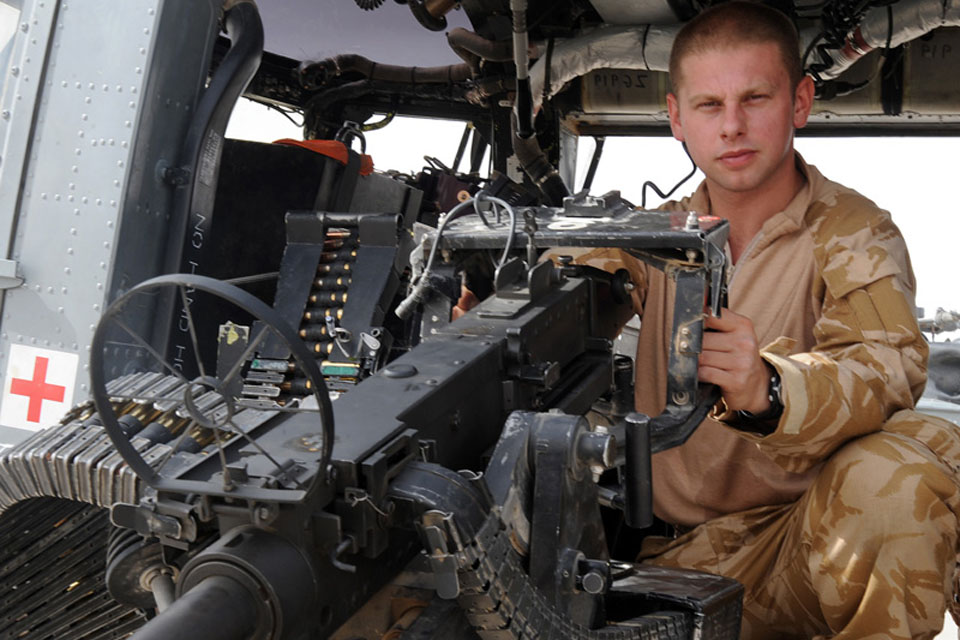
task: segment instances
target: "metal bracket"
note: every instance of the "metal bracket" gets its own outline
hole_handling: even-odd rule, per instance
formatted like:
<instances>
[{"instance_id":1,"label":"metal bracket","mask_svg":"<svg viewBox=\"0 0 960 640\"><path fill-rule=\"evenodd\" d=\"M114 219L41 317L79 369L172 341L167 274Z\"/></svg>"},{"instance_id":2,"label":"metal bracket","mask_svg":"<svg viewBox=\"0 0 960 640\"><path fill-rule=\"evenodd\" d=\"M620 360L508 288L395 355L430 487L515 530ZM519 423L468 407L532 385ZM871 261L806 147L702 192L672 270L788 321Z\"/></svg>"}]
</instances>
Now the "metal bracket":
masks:
<instances>
[{"instance_id":1,"label":"metal bracket","mask_svg":"<svg viewBox=\"0 0 960 640\"><path fill-rule=\"evenodd\" d=\"M4 290L17 288L23 284L23 278L17 275L18 265L17 261L6 259L0 259L0 289Z\"/></svg>"}]
</instances>

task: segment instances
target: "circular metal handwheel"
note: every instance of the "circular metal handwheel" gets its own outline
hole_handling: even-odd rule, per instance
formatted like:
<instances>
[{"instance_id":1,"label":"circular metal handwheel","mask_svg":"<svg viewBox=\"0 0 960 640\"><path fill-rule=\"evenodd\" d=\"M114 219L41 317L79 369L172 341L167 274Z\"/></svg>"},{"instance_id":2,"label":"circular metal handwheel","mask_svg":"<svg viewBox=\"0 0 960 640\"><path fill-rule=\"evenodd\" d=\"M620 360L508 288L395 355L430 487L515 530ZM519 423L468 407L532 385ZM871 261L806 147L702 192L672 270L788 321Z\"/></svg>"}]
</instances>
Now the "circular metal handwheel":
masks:
<instances>
[{"instance_id":1,"label":"circular metal handwheel","mask_svg":"<svg viewBox=\"0 0 960 640\"><path fill-rule=\"evenodd\" d=\"M316 480L327 477L334 434L333 414L328 392L315 358L276 311L249 293L220 280L189 274L170 274L150 279L128 290L106 310L94 334L90 361L93 398L101 421L122 458L143 481L159 491L287 502L302 500ZM123 379L157 380L147 388L124 387ZM297 422L294 428L276 427L280 415ZM202 456L177 456L190 444ZM255 396L264 389L277 390L272 396ZM280 399L281 389L299 392ZM211 474L213 455L221 461ZM151 435L163 430L159 439Z\"/></svg>"}]
</instances>

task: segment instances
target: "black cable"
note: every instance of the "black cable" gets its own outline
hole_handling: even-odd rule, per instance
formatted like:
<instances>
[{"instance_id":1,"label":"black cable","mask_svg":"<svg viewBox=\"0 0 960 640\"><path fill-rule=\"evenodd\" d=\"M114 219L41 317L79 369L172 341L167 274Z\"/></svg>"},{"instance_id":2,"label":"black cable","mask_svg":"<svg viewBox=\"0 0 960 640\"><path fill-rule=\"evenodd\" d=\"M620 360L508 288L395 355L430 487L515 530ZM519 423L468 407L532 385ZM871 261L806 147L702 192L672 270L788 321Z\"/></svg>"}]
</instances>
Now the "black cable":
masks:
<instances>
[{"instance_id":1,"label":"black cable","mask_svg":"<svg viewBox=\"0 0 960 640\"><path fill-rule=\"evenodd\" d=\"M544 84L541 97L541 104L545 104L548 100L550 96L551 74L552 61L555 42L554 37L549 37L545 58Z\"/></svg>"},{"instance_id":2,"label":"black cable","mask_svg":"<svg viewBox=\"0 0 960 640\"><path fill-rule=\"evenodd\" d=\"M652 188L657 194L661 198L665 199L670 197L681 186L689 180L696 172L698 168L692 158L687 148L684 142L683 148L692 165L692 170L683 178L677 183L673 187L670 191L665 194L660 190L656 184L651 181L645 181L642 188L641 209L646 209L646 203L647 187Z\"/></svg>"},{"instance_id":3,"label":"black cable","mask_svg":"<svg viewBox=\"0 0 960 640\"><path fill-rule=\"evenodd\" d=\"M592 185L602 154L605 141L605 137L601 136L594 137L595 143L595 148L581 189L589 192Z\"/></svg>"},{"instance_id":4,"label":"black cable","mask_svg":"<svg viewBox=\"0 0 960 640\"><path fill-rule=\"evenodd\" d=\"M642 39L641 50L641 55L643 64L645 69L649 71L650 69L649 65L647 62L645 54L646 50L648 36L651 26L650 24L647 24L643 33Z\"/></svg>"}]
</instances>

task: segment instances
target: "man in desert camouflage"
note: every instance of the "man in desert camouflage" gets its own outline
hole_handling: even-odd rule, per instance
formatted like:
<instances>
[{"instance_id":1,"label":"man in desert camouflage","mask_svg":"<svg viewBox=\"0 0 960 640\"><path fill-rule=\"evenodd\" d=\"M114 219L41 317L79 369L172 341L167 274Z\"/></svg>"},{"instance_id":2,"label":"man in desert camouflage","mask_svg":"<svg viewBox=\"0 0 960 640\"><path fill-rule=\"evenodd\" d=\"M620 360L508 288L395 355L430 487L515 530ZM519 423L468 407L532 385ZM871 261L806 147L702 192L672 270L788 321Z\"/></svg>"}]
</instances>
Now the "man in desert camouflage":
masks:
<instances>
[{"instance_id":1,"label":"man in desert camouflage","mask_svg":"<svg viewBox=\"0 0 960 640\"><path fill-rule=\"evenodd\" d=\"M946 604L953 601L960 502L960 438L954 425L912 411L924 387L927 347L914 318L914 279L903 239L887 213L862 196L826 179L793 150L794 130L805 125L815 96L813 82L802 74L796 32L784 15L760 5L734 1L703 12L682 30L673 47L670 72L674 91L668 98L671 127L707 178L691 197L666 206L729 219L729 306L720 317L707 317L698 377L721 387L723 399L686 444L653 457L655 514L678 529L676 539L647 538L641 556L650 563L693 568L732 577L745 584L743 638L932 638L941 627ZM576 258L612 271L626 266L635 284L634 307L640 318L636 401L638 410L655 416L663 410L666 393L667 346L673 285L668 276L614 250L593 250Z\"/></svg>"}]
</instances>

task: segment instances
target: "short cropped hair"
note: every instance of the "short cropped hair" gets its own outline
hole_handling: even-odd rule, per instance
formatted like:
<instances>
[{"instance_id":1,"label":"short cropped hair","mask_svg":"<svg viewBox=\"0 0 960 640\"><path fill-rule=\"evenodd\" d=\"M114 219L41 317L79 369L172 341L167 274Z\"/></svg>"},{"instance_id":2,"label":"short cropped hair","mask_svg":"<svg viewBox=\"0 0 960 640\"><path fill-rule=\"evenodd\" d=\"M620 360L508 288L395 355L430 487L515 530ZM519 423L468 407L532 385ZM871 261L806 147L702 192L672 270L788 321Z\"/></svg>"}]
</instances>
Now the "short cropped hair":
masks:
<instances>
[{"instance_id":1,"label":"short cropped hair","mask_svg":"<svg viewBox=\"0 0 960 640\"><path fill-rule=\"evenodd\" d=\"M681 81L680 64L687 56L743 44L773 43L779 48L782 61L791 81L791 89L795 89L803 77L797 30L789 18L778 10L759 3L746 0L732 0L706 9L683 26L673 42L669 64L670 77L675 92Z\"/></svg>"}]
</instances>

